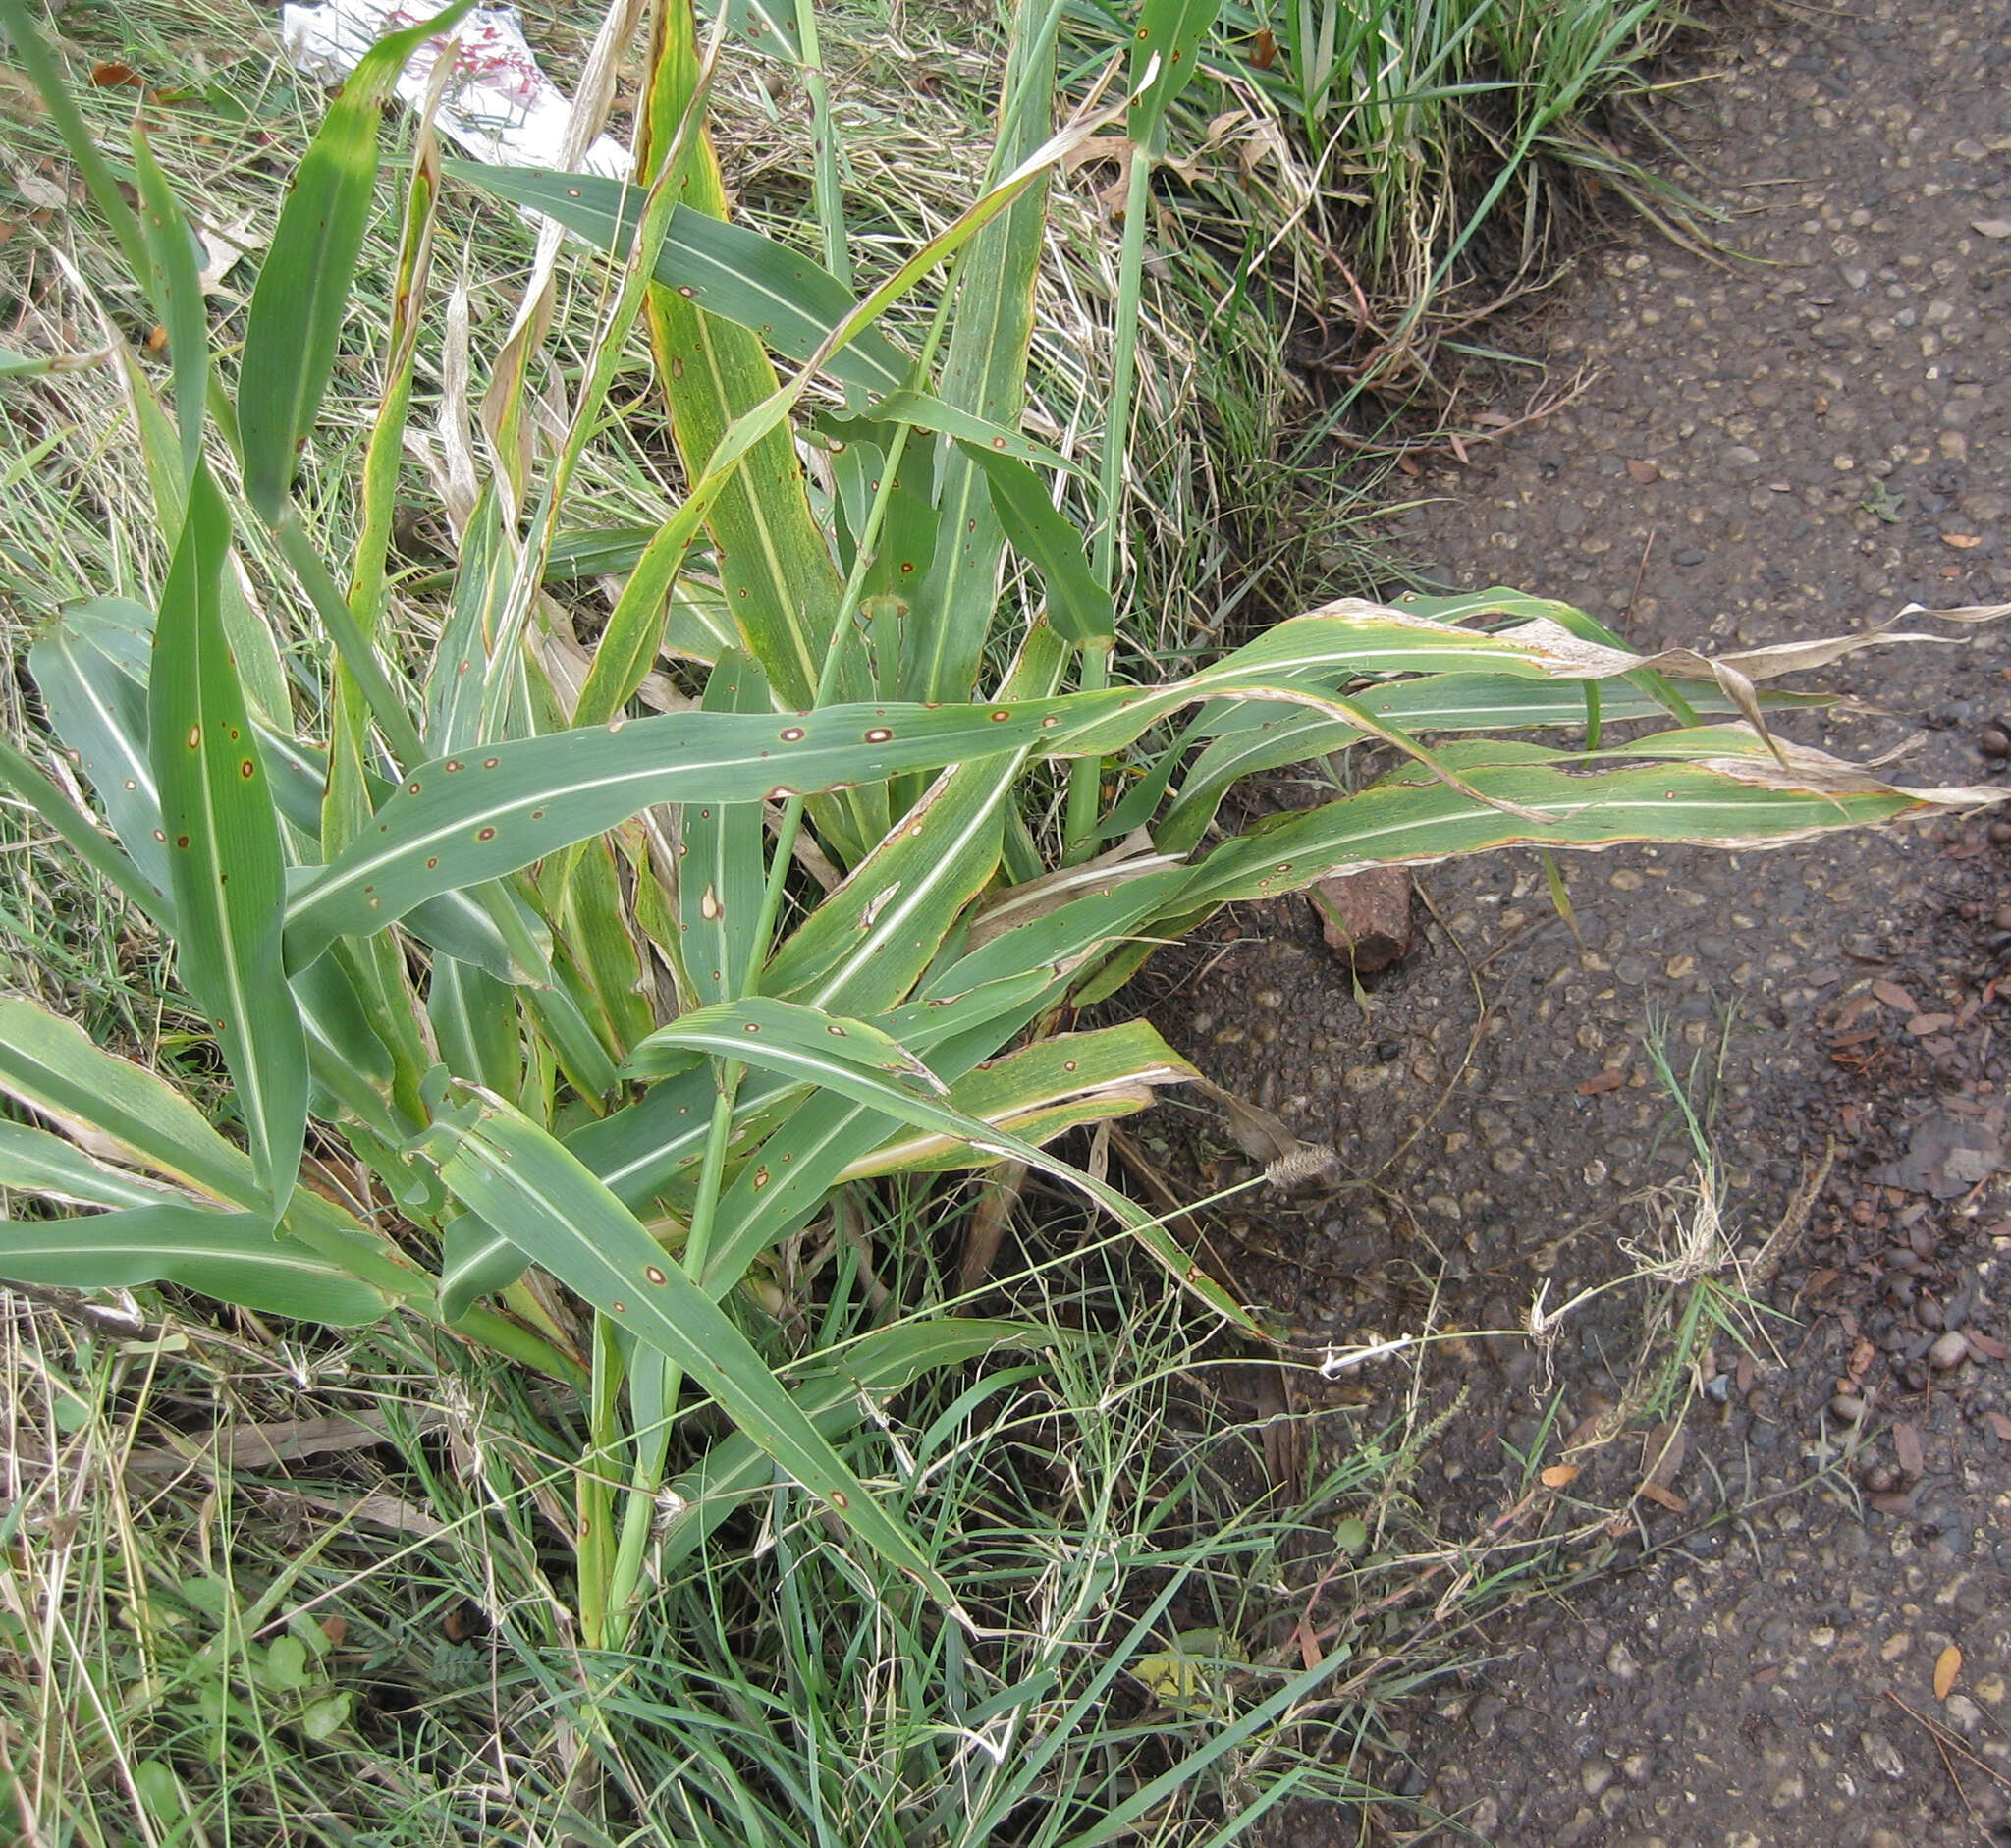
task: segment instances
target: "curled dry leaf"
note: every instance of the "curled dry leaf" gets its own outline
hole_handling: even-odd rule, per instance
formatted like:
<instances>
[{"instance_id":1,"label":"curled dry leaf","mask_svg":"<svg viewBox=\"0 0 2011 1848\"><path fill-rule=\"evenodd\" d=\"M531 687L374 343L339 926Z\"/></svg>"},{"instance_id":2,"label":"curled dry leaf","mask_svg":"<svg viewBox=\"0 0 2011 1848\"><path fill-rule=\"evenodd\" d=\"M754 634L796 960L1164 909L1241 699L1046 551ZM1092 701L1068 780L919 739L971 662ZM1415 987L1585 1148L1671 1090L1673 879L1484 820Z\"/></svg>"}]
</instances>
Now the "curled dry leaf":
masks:
<instances>
[{"instance_id":1,"label":"curled dry leaf","mask_svg":"<svg viewBox=\"0 0 2011 1848\"><path fill-rule=\"evenodd\" d=\"M1540 1481L1544 1487L1555 1490L1560 1490L1570 1485L1581 1472L1581 1466L1569 1463L1559 1463L1546 1468L1541 1474Z\"/></svg>"},{"instance_id":2,"label":"curled dry leaf","mask_svg":"<svg viewBox=\"0 0 2011 1848\"><path fill-rule=\"evenodd\" d=\"M1959 1675L1963 1662L1962 1651L1951 1643L1943 1649L1937 1658L1933 1675L1933 1692L1936 1700L1945 1702Z\"/></svg>"}]
</instances>

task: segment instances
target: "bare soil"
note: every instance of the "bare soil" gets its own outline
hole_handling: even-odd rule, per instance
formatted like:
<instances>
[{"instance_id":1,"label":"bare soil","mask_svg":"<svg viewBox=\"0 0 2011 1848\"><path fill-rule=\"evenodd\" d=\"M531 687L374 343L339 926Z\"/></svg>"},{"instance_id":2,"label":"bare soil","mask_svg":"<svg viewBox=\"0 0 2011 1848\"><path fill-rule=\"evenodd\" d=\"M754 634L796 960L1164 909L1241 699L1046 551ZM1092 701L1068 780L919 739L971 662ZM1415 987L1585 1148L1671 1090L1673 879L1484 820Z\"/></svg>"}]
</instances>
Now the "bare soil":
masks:
<instances>
[{"instance_id":1,"label":"bare soil","mask_svg":"<svg viewBox=\"0 0 2011 1848\"><path fill-rule=\"evenodd\" d=\"M1223 1252L1243 1283L1290 1315L1303 1341L1340 1351L1430 1333L1433 1344L1343 1371L1326 1391L1332 1444L1426 1431L1406 1509L1382 1508L1370 1550L1433 1535L1453 1550L1419 1567L1412 1606L1445 1623L1494 1602L1462 1671L1399 1708L1363 1769L1392 1794L1366 1812L1298 1813L1277 1833L1295 1848L1370 1839L1594 1848L1849 1848L2011 1843L2011 1397L2006 1022L2010 827L1984 816L1753 854L1639 849L1563 860L1567 917L1537 855L1509 852L1421 874L1422 933L1408 959L1356 985L1302 904L1243 910L1160 972L1159 1025L1214 1077L1340 1155L1337 1183L1244 1195ZM2011 25L1999 0L1847 0L1751 13L1709 49L1721 79L1671 95L1667 122L1695 162L1680 178L1729 214L1714 260L1627 226L1582 262L1527 342L1559 379L1595 374L1567 410L1429 469L1391 536L1449 587L1508 583L1588 607L1636 644L1731 648L1876 626L1902 609L2011 601ZM1786 734L1859 759L1910 742L1898 780L1966 785L2001 777L2011 742L2011 636L1909 619L1950 641L1867 652L1820 677L1846 704L1785 723ZM1658 1043L1706 1125L1729 1263L1700 1284L1696 1148L1646 1048ZM1251 1171L1227 1137L1162 1113L1160 1137L1217 1184ZM1377 1642L1338 1578L1315 1617ZM1683 1320L1716 1289L1739 1296L1732 1329ZM1532 375L1503 367L1497 408L1521 412Z\"/></svg>"}]
</instances>

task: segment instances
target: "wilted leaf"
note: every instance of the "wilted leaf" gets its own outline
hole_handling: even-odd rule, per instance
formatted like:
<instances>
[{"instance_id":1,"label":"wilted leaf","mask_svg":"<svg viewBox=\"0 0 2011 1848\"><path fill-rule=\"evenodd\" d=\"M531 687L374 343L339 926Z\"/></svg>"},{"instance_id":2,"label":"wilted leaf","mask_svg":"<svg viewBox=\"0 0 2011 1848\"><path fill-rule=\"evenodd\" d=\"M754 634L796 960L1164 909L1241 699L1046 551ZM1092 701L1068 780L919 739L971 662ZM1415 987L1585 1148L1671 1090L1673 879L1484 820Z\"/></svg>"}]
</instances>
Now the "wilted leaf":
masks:
<instances>
[{"instance_id":1,"label":"wilted leaf","mask_svg":"<svg viewBox=\"0 0 2011 1848\"><path fill-rule=\"evenodd\" d=\"M1933 1677L1933 1692L1936 1700L1945 1701L1957 1680L1963 1664L1963 1656L1959 1647L1951 1644L1943 1649L1936 1661Z\"/></svg>"},{"instance_id":2,"label":"wilted leaf","mask_svg":"<svg viewBox=\"0 0 2011 1848\"><path fill-rule=\"evenodd\" d=\"M1142 1655L1131 1663L1131 1671L1162 1705L1179 1711L1206 1713L1220 1710L1221 1684L1225 1664L1247 1662L1247 1653L1235 1639L1213 1627L1180 1631L1169 1650Z\"/></svg>"},{"instance_id":3,"label":"wilted leaf","mask_svg":"<svg viewBox=\"0 0 2011 1848\"><path fill-rule=\"evenodd\" d=\"M1562 1489L1570 1485L1581 1472L1581 1467L1575 1464L1559 1463L1546 1468L1541 1474L1540 1480L1544 1487L1554 1489Z\"/></svg>"},{"instance_id":4,"label":"wilted leaf","mask_svg":"<svg viewBox=\"0 0 2011 1848\"><path fill-rule=\"evenodd\" d=\"M1894 1426L1892 1434L1896 1455L1901 1469L1909 1478L1919 1478L1924 1472L1924 1456L1921 1439L1916 1427L1909 1422L1900 1422Z\"/></svg>"}]
</instances>

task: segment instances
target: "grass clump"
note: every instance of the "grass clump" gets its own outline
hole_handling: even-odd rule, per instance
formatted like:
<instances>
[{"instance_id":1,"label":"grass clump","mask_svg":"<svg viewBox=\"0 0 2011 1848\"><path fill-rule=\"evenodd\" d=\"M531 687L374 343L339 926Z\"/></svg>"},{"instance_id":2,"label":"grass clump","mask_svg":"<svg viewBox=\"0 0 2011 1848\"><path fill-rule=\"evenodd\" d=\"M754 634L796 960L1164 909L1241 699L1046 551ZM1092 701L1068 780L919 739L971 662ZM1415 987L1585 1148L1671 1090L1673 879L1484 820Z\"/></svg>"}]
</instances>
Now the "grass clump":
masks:
<instances>
[{"instance_id":1,"label":"grass clump","mask_svg":"<svg viewBox=\"0 0 2011 1848\"><path fill-rule=\"evenodd\" d=\"M831 160L805 170L811 218L788 243L734 218L707 124L737 47L674 0L650 14L633 184L451 163L421 131L385 174L380 120L398 69L462 9L385 42L347 82L298 164L243 166L262 253L247 295L215 273L219 185L194 203L181 147L72 80L22 0L0 0L63 182L6 384L44 424L12 465L53 505L80 435L137 462L104 533L9 526L32 697L0 777L49 863L101 894L161 1018L113 1045L65 980L0 1001L2 1278L66 1303L86 1328L17 1321L26 1471L10 1512L8 1647L25 1685L64 1689L7 1741L17 1803L42 1832L292 1838L449 1834L471 1797L505 1828L592 1838L1101 1842L1130 1828L1231 1833L1294 1791L1349 1787L1306 1726L1350 1684L1353 1644L1289 1617L1312 1516L1278 1512L1178 1384L1202 1355L1270 1347L1266 1321L1068 1141L1196 1074L1141 1020L1081 1021L1162 944L1236 902L1293 892L1332 871L1534 841L1782 840L1965 798L1899 788L1771 737L1753 681L1776 663L1636 657L1579 611L1508 592L1396 607L1347 599L1264 628L1220 660L1142 661L1131 445L1156 408L1141 367L1150 196L1214 11L1146 5L1093 113L1058 116L1064 10L1021 7L1003 37L990 151L963 200L916 245L859 237ZM1109 347L1063 432L1034 411L1053 175L1075 151L1114 135L1129 152ZM475 282L489 245L447 250L474 192L550 216L601 251ZM1219 818L1234 784L1311 755L1362 759L1337 799L1235 835ZM1034 1187L1013 1275L947 1282L972 1210L998 1223ZM798 17L799 76L835 151L828 76ZM1380 1467L1346 1458L1314 1499L1372 1486ZM1499 734L1579 726L1570 751ZM250 1489L259 1443L294 1479ZM241 1452L229 1400L256 1412Z\"/></svg>"}]
</instances>

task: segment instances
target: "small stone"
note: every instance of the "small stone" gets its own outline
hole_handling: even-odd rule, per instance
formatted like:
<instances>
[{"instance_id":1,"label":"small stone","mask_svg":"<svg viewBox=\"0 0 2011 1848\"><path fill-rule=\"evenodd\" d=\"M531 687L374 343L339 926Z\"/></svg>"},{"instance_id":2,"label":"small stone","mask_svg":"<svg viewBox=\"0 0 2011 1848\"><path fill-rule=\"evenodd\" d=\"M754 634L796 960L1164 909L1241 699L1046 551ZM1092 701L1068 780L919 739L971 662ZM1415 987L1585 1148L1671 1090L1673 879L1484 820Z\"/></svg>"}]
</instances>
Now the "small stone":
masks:
<instances>
[{"instance_id":1,"label":"small stone","mask_svg":"<svg viewBox=\"0 0 2011 1848\"><path fill-rule=\"evenodd\" d=\"M1638 1786L1644 1786L1650 1782L1655 1772L1656 1762L1653 1754L1646 1751L1637 1751L1627 1756L1621 1763L1621 1773L1628 1783Z\"/></svg>"},{"instance_id":2,"label":"small stone","mask_svg":"<svg viewBox=\"0 0 2011 1848\"><path fill-rule=\"evenodd\" d=\"M1616 1682L1623 1684L1632 1682L1639 1674L1639 1662L1625 1641L1616 1641L1608 1649L1605 1659L1606 1669Z\"/></svg>"},{"instance_id":3,"label":"small stone","mask_svg":"<svg viewBox=\"0 0 2011 1848\"><path fill-rule=\"evenodd\" d=\"M1413 942L1411 875L1403 868L1376 866L1352 873L1332 875L1317 882L1309 896L1323 922L1323 935L1331 951L1360 973L1376 972L1403 958Z\"/></svg>"},{"instance_id":4,"label":"small stone","mask_svg":"<svg viewBox=\"0 0 2011 1848\"><path fill-rule=\"evenodd\" d=\"M1970 1349L1966 1336L1958 1331L1950 1331L1937 1337L1929 1350L1929 1360L1936 1371L1949 1371L1959 1366L1969 1357Z\"/></svg>"},{"instance_id":5,"label":"small stone","mask_svg":"<svg viewBox=\"0 0 2011 1848\"><path fill-rule=\"evenodd\" d=\"M1942 1712L1947 1721L1967 1736L1972 1735L1980 1729L1984 1720L1982 1710L1966 1695L1958 1693L1950 1695L1943 1704Z\"/></svg>"},{"instance_id":6,"label":"small stone","mask_svg":"<svg viewBox=\"0 0 2011 1848\"><path fill-rule=\"evenodd\" d=\"M1749 467L1757 465L1763 460L1760 452L1748 446L1742 445L1733 445L1725 453L1727 462L1735 467Z\"/></svg>"},{"instance_id":7,"label":"small stone","mask_svg":"<svg viewBox=\"0 0 2011 1848\"><path fill-rule=\"evenodd\" d=\"M2011 735L1997 726L1992 725L1983 729L1978 737L1978 747L1984 756L2000 760L2011 755Z\"/></svg>"},{"instance_id":8,"label":"small stone","mask_svg":"<svg viewBox=\"0 0 2011 1848\"><path fill-rule=\"evenodd\" d=\"M1603 1758L1595 1758L1582 1765L1579 1776L1581 1786L1587 1796L1597 1798L1604 1792L1613 1780L1613 1766Z\"/></svg>"},{"instance_id":9,"label":"small stone","mask_svg":"<svg viewBox=\"0 0 2011 1848\"><path fill-rule=\"evenodd\" d=\"M1671 555L1672 561L1676 566L1683 568L1691 568L1704 564L1706 554L1700 549L1687 547L1674 550Z\"/></svg>"},{"instance_id":10,"label":"small stone","mask_svg":"<svg viewBox=\"0 0 2011 1848\"><path fill-rule=\"evenodd\" d=\"M1867 1730L1860 1735L1860 1745L1868 1762L1875 1772L1892 1781L1902 1781L1906 1774L1905 1763L1894 1746L1882 1733Z\"/></svg>"},{"instance_id":11,"label":"small stone","mask_svg":"<svg viewBox=\"0 0 2011 1848\"><path fill-rule=\"evenodd\" d=\"M1830 1399L1828 1408L1832 1416L1845 1423L1856 1424L1864 1417L1867 1409L1866 1401L1854 1394L1838 1393Z\"/></svg>"}]
</instances>

